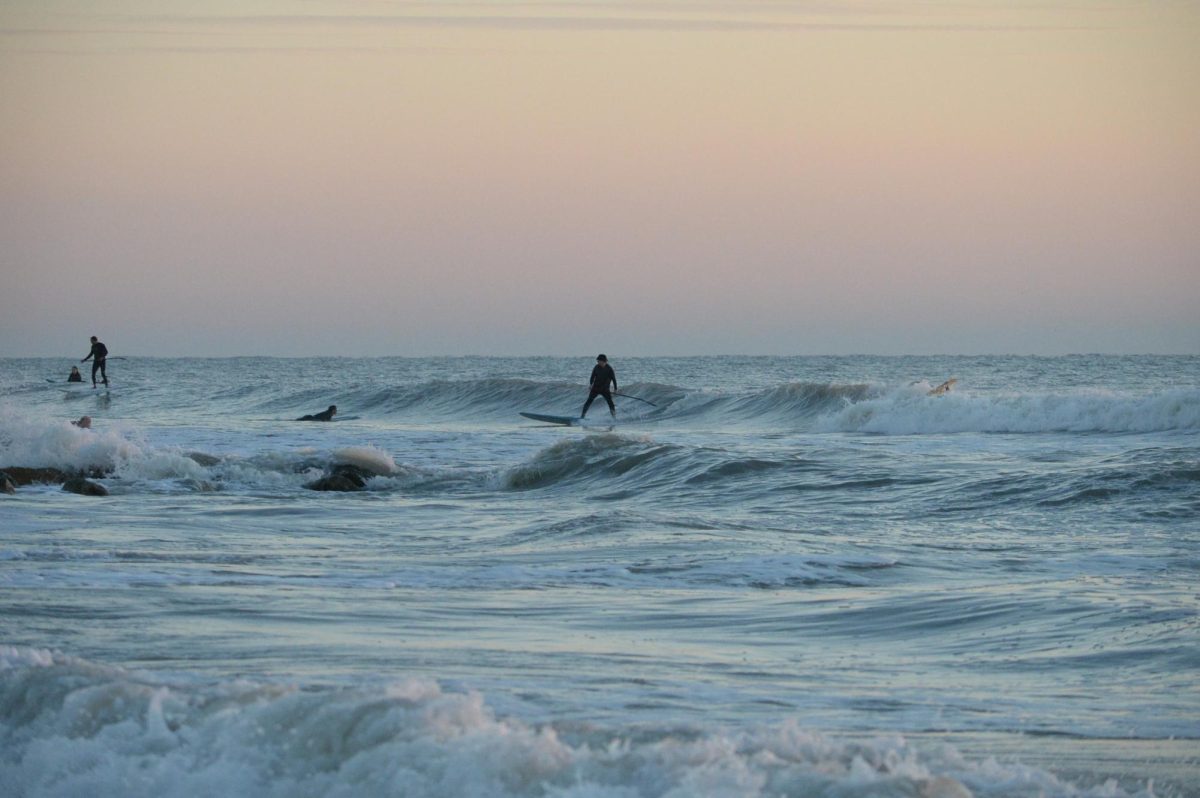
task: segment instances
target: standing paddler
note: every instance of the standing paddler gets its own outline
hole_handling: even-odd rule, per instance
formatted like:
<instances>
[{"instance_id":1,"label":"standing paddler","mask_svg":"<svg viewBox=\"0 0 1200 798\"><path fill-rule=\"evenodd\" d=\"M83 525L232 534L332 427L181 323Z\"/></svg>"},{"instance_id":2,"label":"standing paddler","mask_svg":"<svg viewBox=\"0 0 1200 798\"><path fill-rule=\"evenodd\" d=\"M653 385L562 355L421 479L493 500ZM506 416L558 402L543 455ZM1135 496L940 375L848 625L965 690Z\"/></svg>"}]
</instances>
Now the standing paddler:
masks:
<instances>
[{"instance_id":1,"label":"standing paddler","mask_svg":"<svg viewBox=\"0 0 1200 798\"><path fill-rule=\"evenodd\" d=\"M93 361L91 377L94 389L97 385L96 376L97 371L100 372L104 385L107 386L108 382L105 368L108 351L105 345L98 340L97 336L90 337L91 347L89 354L79 362L85 362L91 358Z\"/></svg>"},{"instance_id":2,"label":"standing paddler","mask_svg":"<svg viewBox=\"0 0 1200 798\"><path fill-rule=\"evenodd\" d=\"M590 388L589 396L583 406L580 417L585 418L589 408L597 396L603 396L607 402L612 418L616 418L616 407L611 393L618 389L616 376L614 370L608 363L606 355L602 353L597 356L596 363L591 373L589 384Z\"/></svg>"}]
</instances>

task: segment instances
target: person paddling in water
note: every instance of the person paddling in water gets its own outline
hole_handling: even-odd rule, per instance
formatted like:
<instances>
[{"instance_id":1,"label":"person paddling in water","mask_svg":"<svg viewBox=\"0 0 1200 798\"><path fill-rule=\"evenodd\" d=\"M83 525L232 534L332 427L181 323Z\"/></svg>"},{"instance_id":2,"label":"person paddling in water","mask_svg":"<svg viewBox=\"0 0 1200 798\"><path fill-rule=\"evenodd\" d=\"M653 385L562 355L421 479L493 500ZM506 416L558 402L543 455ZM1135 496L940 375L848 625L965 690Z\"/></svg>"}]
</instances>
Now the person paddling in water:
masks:
<instances>
[{"instance_id":1,"label":"person paddling in water","mask_svg":"<svg viewBox=\"0 0 1200 798\"><path fill-rule=\"evenodd\" d=\"M613 368L609 365L605 354L599 354L596 360L596 364L591 373L590 380L590 390L589 395L582 408L580 418L584 418L596 396L603 396L609 406L611 417L616 418L616 409L612 396L612 392L618 389L616 376Z\"/></svg>"},{"instance_id":2,"label":"person paddling in water","mask_svg":"<svg viewBox=\"0 0 1200 798\"><path fill-rule=\"evenodd\" d=\"M92 358L93 362L91 377L94 388L97 385L96 374L99 370L104 385L107 386L108 382L105 368L108 351L106 347L95 335L90 338L91 344L91 349L88 355L79 362L83 363Z\"/></svg>"},{"instance_id":3,"label":"person paddling in water","mask_svg":"<svg viewBox=\"0 0 1200 798\"><path fill-rule=\"evenodd\" d=\"M297 419L299 421L332 421L334 416L337 412L336 405L330 405L325 411L318 413L305 415Z\"/></svg>"},{"instance_id":4,"label":"person paddling in water","mask_svg":"<svg viewBox=\"0 0 1200 798\"><path fill-rule=\"evenodd\" d=\"M70 373L68 377L68 382L83 382L82 375L77 366L72 366Z\"/></svg>"}]
</instances>

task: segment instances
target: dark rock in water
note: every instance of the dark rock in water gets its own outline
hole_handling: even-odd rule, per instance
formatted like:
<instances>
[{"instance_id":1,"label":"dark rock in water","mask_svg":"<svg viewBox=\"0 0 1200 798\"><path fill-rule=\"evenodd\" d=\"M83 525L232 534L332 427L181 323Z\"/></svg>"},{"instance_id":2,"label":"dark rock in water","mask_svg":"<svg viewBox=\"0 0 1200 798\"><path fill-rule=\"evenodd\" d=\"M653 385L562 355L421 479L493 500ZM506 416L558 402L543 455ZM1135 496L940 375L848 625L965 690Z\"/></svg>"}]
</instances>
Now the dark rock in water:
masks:
<instances>
[{"instance_id":1,"label":"dark rock in water","mask_svg":"<svg viewBox=\"0 0 1200 798\"><path fill-rule=\"evenodd\" d=\"M110 494L104 486L84 478L79 477L66 480L62 487L63 490L82 495L93 496L106 496Z\"/></svg>"},{"instance_id":2,"label":"dark rock in water","mask_svg":"<svg viewBox=\"0 0 1200 798\"><path fill-rule=\"evenodd\" d=\"M15 485L22 486L38 483L45 484L63 483L71 476L56 468L40 468L8 467L3 469Z\"/></svg>"},{"instance_id":3,"label":"dark rock in water","mask_svg":"<svg viewBox=\"0 0 1200 798\"><path fill-rule=\"evenodd\" d=\"M200 452L189 452L184 455L202 466L207 468L216 465L220 462L220 458Z\"/></svg>"},{"instance_id":4,"label":"dark rock in water","mask_svg":"<svg viewBox=\"0 0 1200 798\"><path fill-rule=\"evenodd\" d=\"M367 482L374 474L358 466L349 464L335 464L329 468L326 474L318 479L306 484L305 487L312 490L337 491L359 491L364 489Z\"/></svg>"},{"instance_id":5,"label":"dark rock in water","mask_svg":"<svg viewBox=\"0 0 1200 798\"><path fill-rule=\"evenodd\" d=\"M335 474L325 476L306 484L305 487L311 490L322 491L340 491L344 492L359 491L363 489L364 483L355 480L347 476Z\"/></svg>"},{"instance_id":6,"label":"dark rock in water","mask_svg":"<svg viewBox=\"0 0 1200 798\"><path fill-rule=\"evenodd\" d=\"M330 475L344 477L352 481L360 488L365 487L367 480L374 476L373 473L358 466L349 464L336 464L330 468Z\"/></svg>"},{"instance_id":7,"label":"dark rock in water","mask_svg":"<svg viewBox=\"0 0 1200 798\"><path fill-rule=\"evenodd\" d=\"M15 483L8 474L4 472L0 472L0 492L11 494L15 494Z\"/></svg>"}]
</instances>

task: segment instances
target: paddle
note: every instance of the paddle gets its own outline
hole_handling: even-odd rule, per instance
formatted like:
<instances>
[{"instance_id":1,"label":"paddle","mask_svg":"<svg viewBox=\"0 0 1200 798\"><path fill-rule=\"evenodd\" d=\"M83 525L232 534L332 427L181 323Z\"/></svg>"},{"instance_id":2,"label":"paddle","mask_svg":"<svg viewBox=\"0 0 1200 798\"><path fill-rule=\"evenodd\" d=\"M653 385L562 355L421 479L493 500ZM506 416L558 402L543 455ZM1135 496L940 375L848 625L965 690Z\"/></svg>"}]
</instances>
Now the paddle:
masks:
<instances>
[{"instance_id":1,"label":"paddle","mask_svg":"<svg viewBox=\"0 0 1200 798\"><path fill-rule=\"evenodd\" d=\"M643 402L653 407L657 407L656 404L647 400L634 396L617 392L614 392L614 395L626 398L628 398Z\"/></svg>"}]
</instances>

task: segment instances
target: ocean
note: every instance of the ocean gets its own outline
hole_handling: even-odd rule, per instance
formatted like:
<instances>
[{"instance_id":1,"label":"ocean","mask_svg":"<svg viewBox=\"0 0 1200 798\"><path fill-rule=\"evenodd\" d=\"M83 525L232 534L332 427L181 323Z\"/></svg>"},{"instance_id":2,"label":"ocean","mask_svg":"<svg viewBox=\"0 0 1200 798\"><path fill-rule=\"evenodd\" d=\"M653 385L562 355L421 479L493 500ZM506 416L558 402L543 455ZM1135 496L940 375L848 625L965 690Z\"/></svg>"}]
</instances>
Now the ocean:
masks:
<instances>
[{"instance_id":1,"label":"ocean","mask_svg":"<svg viewBox=\"0 0 1200 798\"><path fill-rule=\"evenodd\" d=\"M517 413L578 414L594 357L111 359L109 392L65 384L72 359L0 359L0 466L88 471L108 496L76 496L55 483L24 485L0 497L0 794L7 796L543 796L555 798L682 798L686 796L923 796L1200 796L1200 357L623 357L610 353L622 391L615 423L599 399L582 427L546 426ZM366 476L362 490L334 493L305 487L343 464ZM337 404L334 423L293 421ZM949 377L958 381L945 396L927 392Z\"/></svg>"}]
</instances>

